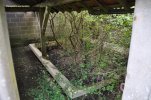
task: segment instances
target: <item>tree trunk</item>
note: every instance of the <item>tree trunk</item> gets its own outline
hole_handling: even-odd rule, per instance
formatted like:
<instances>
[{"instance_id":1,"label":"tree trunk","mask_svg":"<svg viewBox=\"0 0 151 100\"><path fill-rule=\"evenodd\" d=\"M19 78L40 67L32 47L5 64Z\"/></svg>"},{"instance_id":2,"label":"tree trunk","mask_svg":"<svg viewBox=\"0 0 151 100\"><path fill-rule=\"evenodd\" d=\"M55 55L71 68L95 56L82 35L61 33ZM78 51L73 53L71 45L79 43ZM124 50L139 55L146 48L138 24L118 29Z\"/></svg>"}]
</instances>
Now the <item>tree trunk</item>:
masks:
<instances>
[{"instance_id":1,"label":"tree trunk","mask_svg":"<svg viewBox=\"0 0 151 100\"><path fill-rule=\"evenodd\" d=\"M45 58L47 58L46 47L46 39L45 35L47 24L48 23L49 15L50 11L48 7L46 7L45 10L40 10L40 22L41 36L40 34L41 40L41 46L42 56Z\"/></svg>"}]
</instances>

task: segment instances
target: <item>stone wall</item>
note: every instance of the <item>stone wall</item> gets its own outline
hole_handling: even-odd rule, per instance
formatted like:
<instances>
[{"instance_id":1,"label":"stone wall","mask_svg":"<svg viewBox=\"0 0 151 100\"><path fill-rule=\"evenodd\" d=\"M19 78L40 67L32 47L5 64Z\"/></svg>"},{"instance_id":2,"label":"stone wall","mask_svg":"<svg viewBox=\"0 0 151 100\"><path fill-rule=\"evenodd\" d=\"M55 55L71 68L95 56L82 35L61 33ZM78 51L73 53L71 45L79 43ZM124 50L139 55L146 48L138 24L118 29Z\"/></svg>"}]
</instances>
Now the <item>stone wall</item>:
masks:
<instances>
[{"instance_id":1,"label":"stone wall","mask_svg":"<svg viewBox=\"0 0 151 100\"><path fill-rule=\"evenodd\" d=\"M31 13L27 12L26 13L22 12L18 12L14 13L8 12L7 15L8 28L11 42L12 45L25 44L23 43L27 41L25 40L29 41L27 40L37 39L38 37L38 23L34 14L35 13Z\"/></svg>"},{"instance_id":2,"label":"stone wall","mask_svg":"<svg viewBox=\"0 0 151 100\"><path fill-rule=\"evenodd\" d=\"M12 46L28 45L29 43L33 42L37 42L39 40L40 36L40 28L38 18L34 12L7 12L7 17L8 27L10 38L10 39ZM49 36L49 27L46 32L46 35Z\"/></svg>"}]
</instances>

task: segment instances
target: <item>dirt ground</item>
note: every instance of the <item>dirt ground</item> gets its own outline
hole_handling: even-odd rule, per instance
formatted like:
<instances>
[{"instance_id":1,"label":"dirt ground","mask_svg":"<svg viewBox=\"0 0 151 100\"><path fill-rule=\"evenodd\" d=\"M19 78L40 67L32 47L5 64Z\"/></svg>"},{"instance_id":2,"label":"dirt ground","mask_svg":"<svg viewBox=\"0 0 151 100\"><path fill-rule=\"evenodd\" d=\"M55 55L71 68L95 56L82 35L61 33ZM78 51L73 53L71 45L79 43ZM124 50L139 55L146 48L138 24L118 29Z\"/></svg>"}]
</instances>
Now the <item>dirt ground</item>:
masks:
<instances>
[{"instance_id":1,"label":"dirt ground","mask_svg":"<svg viewBox=\"0 0 151 100\"><path fill-rule=\"evenodd\" d=\"M92 65L91 67L87 68L83 68L78 65L78 62L76 66L73 64L74 60L72 56L70 55L71 56L67 55L63 55L65 54L63 50L59 48L54 48L56 49L50 49L48 52L50 58L49 58L52 63L61 71L63 75L72 82L72 80L74 85L75 82L73 80L78 80L82 79L82 73L87 73L87 78L83 80L83 84L87 86L92 85L94 83L100 82L105 79L105 74L107 77L107 73L111 73L112 72L117 73L121 73L122 71L126 71L125 70L123 67L120 71L120 69L115 67L115 65L111 64L105 69L104 67L104 69L97 67L99 66L94 66ZM124 78L123 79L124 81Z\"/></svg>"},{"instance_id":2,"label":"dirt ground","mask_svg":"<svg viewBox=\"0 0 151 100\"><path fill-rule=\"evenodd\" d=\"M45 69L43 66L33 53L28 46L24 46L26 47L22 47L12 48L12 52L14 64L16 76L19 90L20 98L22 100L33 100L33 98L29 96L28 95L29 90L34 88L37 87L37 80L39 76ZM63 73L70 81L73 77L74 78L74 73L76 72L68 73L71 72L70 68L67 67L68 64L71 63L71 59L66 59L65 61L65 58L69 58L68 56L63 57L63 59L60 58L62 58L60 54L61 53L62 55L62 51L61 51L57 49L52 49L51 51L50 49L49 55L52 62L53 63L54 63L59 70L67 70L62 72L65 72ZM73 76L71 76L72 74L73 74ZM57 66L62 66L60 67ZM63 62L65 63L62 63Z\"/></svg>"},{"instance_id":3,"label":"dirt ground","mask_svg":"<svg viewBox=\"0 0 151 100\"><path fill-rule=\"evenodd\" d=\"M26 47L22 47L12 48L12 52L14 64L15 70L17 81L18 86L19 90L20 98L22 100L33 100L33 98L28 96L27 94L29 90L29 89L33 88L37 86L36 80L41 72L42 72L43 68L42 64L39 61L36 57L32 52L28 46L24 46Z\"/></svg>"}]
</instances>

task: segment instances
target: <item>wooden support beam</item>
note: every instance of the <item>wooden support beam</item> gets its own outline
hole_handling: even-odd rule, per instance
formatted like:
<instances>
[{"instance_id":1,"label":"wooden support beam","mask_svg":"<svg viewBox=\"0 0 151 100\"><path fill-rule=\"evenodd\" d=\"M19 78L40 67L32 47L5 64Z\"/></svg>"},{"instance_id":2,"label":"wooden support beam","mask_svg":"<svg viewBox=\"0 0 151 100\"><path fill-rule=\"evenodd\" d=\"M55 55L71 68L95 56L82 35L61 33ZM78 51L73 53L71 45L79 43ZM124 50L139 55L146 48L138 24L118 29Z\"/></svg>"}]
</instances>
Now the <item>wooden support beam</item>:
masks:
<instances>
[{"instance_id":1,"label":"wooden support beam","mask_svg":"<svg viewBox=\"0 0 151 100\"><path fill-rule=\"evenodd\" d=\"M46 39L45 34L46 30L49 17L50 12L50 8L48 7L47 7L44 9L46 10L40 9L39 15L40 19L39 17L40 21L40 25L41 33L40 31L41 35L40 33L41 39L41 48L43 57L47 58L45 57L47 57L46 50Z\"/></svg>"},{"instance_id":2,"label":"wooden support beam","mask_svg":"<svg viewBox=\"0 0 151 100\"><path fill-rule=\"evenodd\" d=\"M73 98L73 94L72 93L75 89L75 88L64 75L62 75L60 71L48 60L43 58L42 55L42 54L39 49L36 48L35 44L30 44L29 46L33 52L41 62L44 66L52 76L58 83L63 89L68 96L72 98Z\"/></svg>"}]
</instances>

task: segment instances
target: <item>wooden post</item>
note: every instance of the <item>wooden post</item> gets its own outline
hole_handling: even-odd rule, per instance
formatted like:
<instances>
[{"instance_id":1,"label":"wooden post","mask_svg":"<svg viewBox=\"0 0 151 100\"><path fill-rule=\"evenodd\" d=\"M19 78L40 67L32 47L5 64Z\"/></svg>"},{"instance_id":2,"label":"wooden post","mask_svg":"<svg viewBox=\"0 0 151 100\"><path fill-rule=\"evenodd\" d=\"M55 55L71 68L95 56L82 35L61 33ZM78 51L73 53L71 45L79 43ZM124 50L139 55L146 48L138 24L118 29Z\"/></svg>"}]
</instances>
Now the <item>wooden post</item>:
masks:
<instances>
[{"instance_id":1,"label":"wooden post","mask_svg":"<svg viewBox=\"0 0 151 100\"><path fill-rule=\"evenodd\" d=\"M40 21L40 25L41 33L40 31L41 35L40 34L41 37L41 46L42 56L45 58L47 58L46 49L46 39L45 34L48 21L50 12L50 10L47 6L45 9L46 10L40 9L40 15L39 13Z\"/></svg>"},{"instance_id":2,"label":"wooden post","mask_svg":"<svg viewBox=\"0 0 151 100\"><path fill-rule=\"evenodd\" d=\"M127 73L124 91L122 100L151 100L151 0L136 0L134 17L133 28L131 42L129 58L128 63Z\"/></svg>"},{"instance_id":3,"label":"wooden post","mask_svg":"<svg viewBox=\"0 0 151 100\"><path fill-rule=\"evenodd\" d=\"M10 47L8 31L7 23L6 19L5 10L3 3L3 0L0 0L0 100L20 100L19 97L18 90L17 86L16 81L14 70L14 68L13 64L11 51Z\"/></svg>"}]
</instances>

